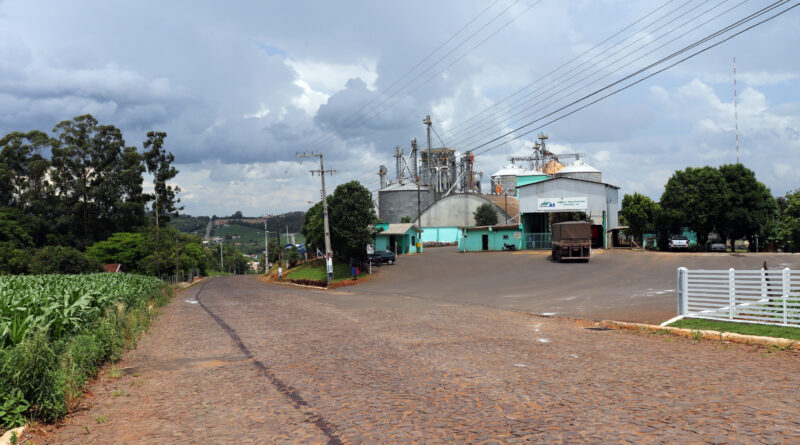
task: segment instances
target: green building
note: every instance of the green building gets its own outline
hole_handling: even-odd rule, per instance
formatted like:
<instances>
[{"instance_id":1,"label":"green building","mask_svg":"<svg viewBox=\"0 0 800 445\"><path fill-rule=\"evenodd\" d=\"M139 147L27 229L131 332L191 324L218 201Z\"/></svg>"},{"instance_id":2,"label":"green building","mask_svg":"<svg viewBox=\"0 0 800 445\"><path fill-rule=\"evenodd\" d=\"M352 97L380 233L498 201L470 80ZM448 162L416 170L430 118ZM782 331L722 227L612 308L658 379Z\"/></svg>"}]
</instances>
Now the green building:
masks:
<instances>
[{"instance_id":1,"label":"green building","mask_svg":"<svg viewBox=\"0 0 800 445\"><path fill-rule=\"evenodd\" d=\"M494 251L509 250L503 248L512 246L516 250L520 250L524 248L522 233L523 233L521 224L509 224L505 225L466 227L465 235L459 242L459 251Z\"/></svg>"},{"instance_id":2,"label":"green building","mask_svg":"<svg viewBox=\"0 0 800 445\"><path fill-rule=\"evenodd\" d=\"M422 253L423 252L421 235L423 230L411 223L380 223L375 225L377 232L374 246L376 250L386 250L400 254Z\"/></svg>"}]
</instances>

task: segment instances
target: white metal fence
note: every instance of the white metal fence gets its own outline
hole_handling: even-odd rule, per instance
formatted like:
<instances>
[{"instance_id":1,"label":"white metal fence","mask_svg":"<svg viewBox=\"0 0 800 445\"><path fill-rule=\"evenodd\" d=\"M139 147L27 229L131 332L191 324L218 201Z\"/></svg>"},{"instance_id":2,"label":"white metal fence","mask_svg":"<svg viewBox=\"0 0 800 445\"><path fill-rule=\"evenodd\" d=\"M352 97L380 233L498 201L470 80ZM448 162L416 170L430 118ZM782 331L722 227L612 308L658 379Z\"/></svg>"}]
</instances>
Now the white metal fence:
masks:
<instances>
[{"instance_id":1,"label":"white metal fence","mask_svg":"<svg viewBox=\"0 0 800 445\"><path fill-rule=\"evenodd\" d=\"M678 311L680 315L693 318L702 318L725 321L775 324L800 327L800 272L788 269L778 270L691 270L681 267L678 271Z\"/></svg>"}]
</instances>

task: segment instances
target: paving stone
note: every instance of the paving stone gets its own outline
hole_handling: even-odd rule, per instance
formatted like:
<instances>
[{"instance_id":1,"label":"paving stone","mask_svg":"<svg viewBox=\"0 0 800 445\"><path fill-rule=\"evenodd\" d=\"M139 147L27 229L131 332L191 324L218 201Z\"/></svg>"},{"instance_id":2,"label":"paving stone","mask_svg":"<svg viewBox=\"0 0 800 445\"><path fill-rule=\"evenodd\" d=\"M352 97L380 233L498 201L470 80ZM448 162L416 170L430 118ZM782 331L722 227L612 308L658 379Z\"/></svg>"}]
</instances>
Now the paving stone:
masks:
<instances>
[{"instance_id":1,"label":"paving stone","mask_svg":"<svg viewBox=\"0 0 800 445\"><path fill-rule=\"evenodd\" d=\"M222 277L209 280L198 297L199 285L178 294L134 350L127 352L118 366L128 371L118 380L102 374L81 403L90 409L76 411L58 425L44 425L35 430L31 441L40 444L193 443L467 443L797 443L800 376L800 357L788 351L763 357L757 348L733 344L723 351L712 343L663 342L663 338L618 331L590 332L575 322L467 305L434 304L401 298L368 300L345 292L322 293L298 288L265 284L251 277ZM109 419L100 426L93 420L102 413ZM116 388L130 393L124 397L111 396ZM214 317L200 305L182 302L198 298ZM535 340L549 338L548 348Z\"/></svg>"}]
</instances>

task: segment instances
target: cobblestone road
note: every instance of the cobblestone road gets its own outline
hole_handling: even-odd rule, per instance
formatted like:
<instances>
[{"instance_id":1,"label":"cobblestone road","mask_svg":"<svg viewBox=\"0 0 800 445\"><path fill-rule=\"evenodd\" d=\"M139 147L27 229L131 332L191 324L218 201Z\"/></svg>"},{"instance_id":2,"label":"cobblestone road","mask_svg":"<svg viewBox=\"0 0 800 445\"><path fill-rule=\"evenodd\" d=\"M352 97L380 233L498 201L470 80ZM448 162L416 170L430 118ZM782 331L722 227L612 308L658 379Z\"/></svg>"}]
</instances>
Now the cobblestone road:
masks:
<instances>
[{"instance_id":1,"label":"cobblestone road","mask_svg":"<svg viewBox=\"0 0 800 445\"><path fill-rule=\"evenodd\" d=\"M134 352L128 353L120 364L126 372L117 380L104 373L92 386L82 408L59 425L41 427L33 440L37 443L397 443L411 442L458 443L588 442L593 443L800 443L800 358L794 353L628 332L592 330L573 321L538 317L496 309L407 299L320 292L259 282L253 278L216 278L178 294Z\"/></svg>"}]
</instances>

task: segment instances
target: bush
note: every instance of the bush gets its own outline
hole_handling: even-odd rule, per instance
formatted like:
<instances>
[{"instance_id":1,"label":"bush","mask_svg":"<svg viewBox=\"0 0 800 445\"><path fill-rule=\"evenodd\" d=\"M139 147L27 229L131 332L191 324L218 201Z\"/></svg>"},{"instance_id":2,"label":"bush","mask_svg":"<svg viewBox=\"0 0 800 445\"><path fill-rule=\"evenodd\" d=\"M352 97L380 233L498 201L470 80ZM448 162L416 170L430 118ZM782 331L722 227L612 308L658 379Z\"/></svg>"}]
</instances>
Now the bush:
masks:
<instances>
[{"instance_id":1,"label":"bush","mask_svg":"<svg viewBox=\"0 0 800 445\"><path fill-rule=\"evenodd\" d=\"M39 250L34 254L30 264L29 273L34 274L77 274L97 272L103 272L102 265L95 260L88 258L78 250L73 248L60 246L48 246Z\"/></svg>"}]
</instances>

